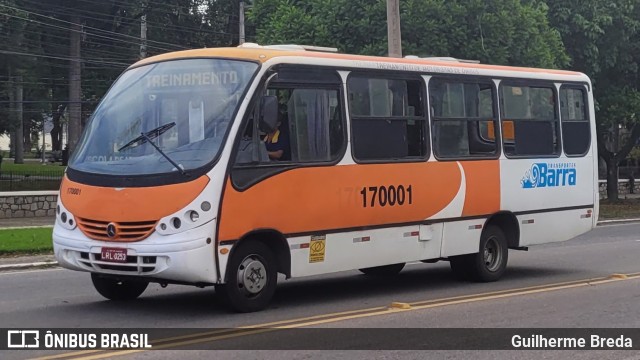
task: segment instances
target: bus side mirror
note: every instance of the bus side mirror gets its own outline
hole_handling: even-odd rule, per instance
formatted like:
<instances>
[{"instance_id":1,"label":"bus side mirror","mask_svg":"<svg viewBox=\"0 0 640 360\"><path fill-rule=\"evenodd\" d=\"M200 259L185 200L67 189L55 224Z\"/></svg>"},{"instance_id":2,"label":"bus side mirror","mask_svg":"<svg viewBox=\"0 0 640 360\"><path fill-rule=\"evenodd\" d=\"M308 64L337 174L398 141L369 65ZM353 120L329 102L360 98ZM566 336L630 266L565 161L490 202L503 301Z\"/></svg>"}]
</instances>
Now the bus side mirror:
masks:
<instances>
[{"instance_id":1,"label":"bus side mirror","mask_svg":"<svg viewBox=\"0 0 640 360\"><path fill-rule=\"evenodd\" d=\"M278 118L278 101L277 96L267 95L262 97L262 106L260 119L259 126L260 130L266 133L269 133L273 131L277 128Z\"/></svg>"}]
</instances>

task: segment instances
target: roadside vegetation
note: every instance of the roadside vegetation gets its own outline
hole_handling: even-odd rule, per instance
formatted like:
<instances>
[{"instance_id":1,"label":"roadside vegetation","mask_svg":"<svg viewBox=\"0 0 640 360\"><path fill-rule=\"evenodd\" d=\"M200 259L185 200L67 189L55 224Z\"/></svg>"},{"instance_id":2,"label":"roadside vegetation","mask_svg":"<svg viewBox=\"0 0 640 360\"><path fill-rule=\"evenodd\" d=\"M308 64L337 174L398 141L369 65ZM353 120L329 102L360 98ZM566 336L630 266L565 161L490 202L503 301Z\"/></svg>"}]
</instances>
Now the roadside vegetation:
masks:
<instances>
[{"instance_id":1,"label":"roadside vegetation","mask_svg":"<svg viewBox=\"0 0 640 360\"><path fill-rule=\"evenodd\" d=\"M49 163L45 164L35 161L22 164L14 164L13 161L3 161L0 167L0 192L9 191L27 191L50 190L55 190L59 189L60 183L66 167L60 165L55 163Z\"/></svg>"},{"instance_id":2,"label":"roadside vegetation","mask_svg":"<svg viewBox=\"0 0 640 360\"><path fill-rule=\"evenodd\" d=\"M613 219L636 218L640 218L640 199L627 199L615 201L610 201L605 199L600 201L600 211L599 218L600 220Z\"/></svg>"},{"instance_id":3,"label":"roadside vegetation","mask_svg":"<svg viewBox=\"0 0 640 360\"><path fill-rule=\"evenodd\" d=\"M52 228L30 228L26 229L0 229L0 256L29 255L52 253Z\"/></svg>"},{"instance_id":4,"label":"roadside vegetation","mask_svg":"<svg viewBox=\"0 0 640 360\"><path fill-rule=\"evenodd\" d=\"M62 166L58 163L48 163L44 165L39 162L26 162L23 164L14 164L13 161L4 160L0 167L0 171L6 172L10 172L31 173L36 174L40 172L55 173L63 174L66 167Z\"/></svg>"}]
</instances>

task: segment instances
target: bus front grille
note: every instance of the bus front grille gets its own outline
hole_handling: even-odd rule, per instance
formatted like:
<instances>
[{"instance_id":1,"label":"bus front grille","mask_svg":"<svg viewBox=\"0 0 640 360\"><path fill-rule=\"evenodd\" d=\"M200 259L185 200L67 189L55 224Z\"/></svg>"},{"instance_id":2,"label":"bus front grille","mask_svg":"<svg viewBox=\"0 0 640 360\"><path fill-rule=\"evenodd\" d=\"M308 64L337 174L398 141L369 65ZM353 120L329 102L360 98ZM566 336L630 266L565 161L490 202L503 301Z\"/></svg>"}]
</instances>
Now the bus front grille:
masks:
<instances>
[{"instance_id":1,"label":"bus front grille","mask_svg":"<svg viewBox=\"0 0 640 360\"><path fill-rule=\"evenodd\" d=\"M141 221L137 222L113 222L81 218L77 218L77 222L80 229L86 236L95 240L122 242L133 242L142 240L148 237L154 230L158 220Z\"/></svg>"},{"instance_id":2,"label":"bus front grille","mask_svg":"<svg viewBox=\"0 0 640 360\"><path fill-rule=\"evenodd\" d=\"M105 261L101 258L101 253L78 252L74 252L78 262L87 270L107 270L113 272L143 274L151 273L157 270L157 266L159 261L157 256L143 256L129 255L124 263L116 263Z\"/></svg>"}]
</instances>

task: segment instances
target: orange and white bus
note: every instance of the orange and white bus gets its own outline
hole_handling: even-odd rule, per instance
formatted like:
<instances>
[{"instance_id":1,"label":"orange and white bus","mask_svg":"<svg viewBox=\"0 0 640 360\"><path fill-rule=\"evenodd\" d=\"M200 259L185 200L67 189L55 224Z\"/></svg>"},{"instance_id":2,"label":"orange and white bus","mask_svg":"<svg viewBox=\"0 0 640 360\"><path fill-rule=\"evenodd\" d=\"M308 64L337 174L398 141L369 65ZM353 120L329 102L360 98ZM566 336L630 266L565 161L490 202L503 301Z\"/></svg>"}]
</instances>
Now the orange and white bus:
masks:
<instances>
[{"instance_id":1,"label":"orange and white bus","mask_svg":"<svg viewBox=\"0 0 640 360\"><path fill-rule=\"evenodd\" d=\"M597 158L592 88L588 77L578 72L487 65L447 58L393 58L347 55L297 45L265 46L246 44L237 48L202 49L170 53L141 60L123 73L97 107L72 158L61 186L53 238L56 258L65 268L90 272L96 291L110 300L136 299L150 283L214 286L233 309L244 312L264 309L275 292L278 273L290 278L356 269L368 275L390 275L400 272L406 262L447 260L458 276L479 281L496 281L505 271L509 249L522 250L531 245L568 240L595 227L598 211Z\"/></svg>"}]
</instances>

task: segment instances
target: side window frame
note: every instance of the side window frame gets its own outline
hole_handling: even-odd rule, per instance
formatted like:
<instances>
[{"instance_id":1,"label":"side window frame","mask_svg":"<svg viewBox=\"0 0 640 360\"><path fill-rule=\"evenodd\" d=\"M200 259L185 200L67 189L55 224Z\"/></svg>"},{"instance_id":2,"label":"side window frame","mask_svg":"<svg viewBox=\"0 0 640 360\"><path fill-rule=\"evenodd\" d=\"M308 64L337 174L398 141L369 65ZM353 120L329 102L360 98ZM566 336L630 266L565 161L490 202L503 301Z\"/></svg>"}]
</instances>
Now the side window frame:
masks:
<instances>
[{"instance_id":1,"label":"side window frame","mask_svg":"<svg viewBox=\"0 0 640 360\"><path fill-rule=\"evenodd\" d=\"M501 137L503 137L503 123L506 117L505 114L504 98L502 95L504 86L519 87L548 88L552 91L554 102L554 117L553 122L555 125L555 134L557 142L556 148L554 154L540 155L541 154L531 155L519 155L509 154L504 148L506 143L503 138L500 140L503 145L502 151L507 159L525 159L548 158L558 158L562 156L563 152L562 132L560 116L559 93L553 81L505 78L501 80L498 89L499 112L500 124L500 131ZM506 119L512 121L532 121L527 119ZM515 135L515 122L514 123L514 147L517 142Z\"/></svg>"},{"instance_id":2,"label":"side window frame","mask_svg":"<svg viewBox=\"0 0 640 360\"><path fill-rule=\"evenodd\" d=\"M558 106L560 109L559 115L560 117L560 125L562 128L562 151L566 157L574 158L585 157L589 152L592 146L593 135L591 132L591 123L590 106L588 92L586 86L578 84L561 83L559 88L558 99ZM589 138L588 141L588 145L586 149L583 153L579 154L568 154L565 149L565 143L564 139L565 135L564 128L563 126L565 121L562 115L562 112L560 106L561 98L561 94L563 89L567 89L580 90L582 93L585 120L583 121L587 123L589 129L588 134ZM567 120L567 122L577 122L575 121Z\"/></svg>"},{"instance_id":3,"label":"side window frame","mask_svg":"<svg viewBox=\"0 0 640 360\"><path fill-rule=\"evenodd\" d=\"M328 160L300 161L289 160L285 161L276 161L259 164L264 166L282 164L306 165L319 164L328 164L326 165L336 164L343 158L346 151L347 144L346 124L344 104L344 98L342 86L338 85L331 85L307 83L303 84L291 83L281 83L274 86L267 86L264 90L273 89L289 89L294 90L298 89L313 90L335 90L338 103L338 111L340 115L340 122L342 130L342 141L336 153ZM290 136L294 136L291 133Z\"/></svg>"},{"instance_id":4,"label":"side window frame","mask_svg":"<svg viewBox=\"0 0 640 360\"><path fill-rule=\"evenodd\" d=\"M412 163L425 162L431 157L431 150L427 92L427 86L422 73L392 73L384 71L361 71L353 71L348 74L346 81L346 93L344 97L349 118L351 155L354 162L358 164L373 164ZM379 120L389 119L391 121L402 121L404 117L395 116L383 117L356 115L352 113L351 105L348 98L350 81L353 77L357 78L386 80L415 81L419 84L420 108L422 112L422 116L405 117L404 121L414 120L422 122L422 134L421 141L423 156L414 156L395 159L391 158L383 159L358 159L355 153L354 138L355 138L354 125L354 121Z\"/></svg>"},{"instance_id":5,"label":"side window frame","mask_svg":"<svg viewBox=\"0 0 640 360\"><path fill-rule=\"evenodd\" d=\"M444 118L437 119L438 117L431 113L431 95L432 97L431 88L432 81L437 81L466 84L476 84L489 85L491 89L491 94L493 118L494 132L495 139L493 141L485 139L481 134L479 123L474 129L479 140L489 144L493 143L495 152L493 154L485 156L447 156L443 157L438 155L434 145L433 152L434 157L439 161L463 161L486 160L494 160L500 158L502 151L502 131L500 117L500 111L498 106L499 96L498 94L499 90L496 86L494 79L490 77L467 76L463 77L457 76L450 76L439 74L433 74L429 80L428 87L429 105L430 133L432 138L435 133L432 129L437 121L456 120L464 120L468 123L474 121L469 118ZM431 144L436 144L435 139L431 138ZM477 121L483 121L479 116Z\"/></svg>"},{"instance_id":6,"label":"side window frame","mask_svg":"<svg viewBox=\"0 0 640 360\"><path fill-rule=\"evenodd\" d=\"M334 166L343 159L347 148L347 115L344 91L338 68L321 66L307 66L283 64L275 64L264 73L241 121L234 142L229 163L229 171L232 184L236 190L242 191L270 177L289 170L306 167ZM237 163L238 148L252 116L261 105L261 99L266 93L269 88L293 88L291 87L311 89L329 89L337 91L340 120L342 129L342 142L339 149L331 160L327 161L300 162L292 161L280 161ZM335 72L336 79L340 79L340 83L332 84L315 82L311 79L307 81L285 82L280 83L276 86L269 86L282 68L298 70L303 69L329 71ZM257 126L254 120L253 125L253 131L257 131Z\"/></svg>"}]
</instances>

